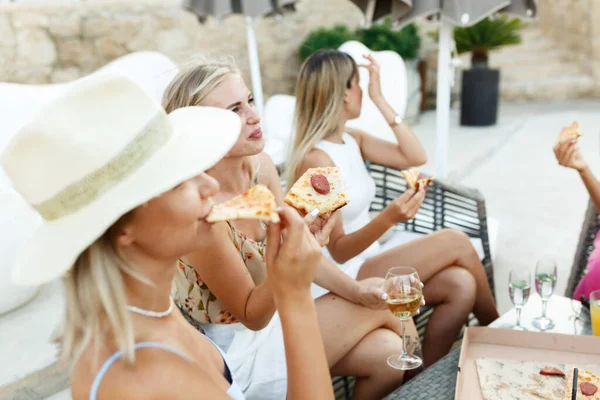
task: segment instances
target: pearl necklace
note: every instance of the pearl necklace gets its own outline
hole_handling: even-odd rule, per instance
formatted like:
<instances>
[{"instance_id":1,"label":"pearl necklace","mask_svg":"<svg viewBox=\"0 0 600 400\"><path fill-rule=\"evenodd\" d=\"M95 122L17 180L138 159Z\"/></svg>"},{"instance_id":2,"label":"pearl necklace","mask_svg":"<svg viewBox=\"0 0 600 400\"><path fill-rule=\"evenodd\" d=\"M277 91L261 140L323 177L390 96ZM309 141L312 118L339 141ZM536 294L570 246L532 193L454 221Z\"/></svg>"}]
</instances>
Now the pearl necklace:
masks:
<instances>
[{"instance_id":1,"label":"pearl necklace","mask_svg":"<svg viewBox=\"0 0 600 400\"><path fill-rule=\"evenodd\" d=\"M168 309L160 312L147 310L143 309L133 306L128 305L126 306L127 310L144 316L155 318L162 318L167 316L171 314L173 310L174 306L174 305L173 301L170 301L170 305Z\"/></svg>"}]
</instances>

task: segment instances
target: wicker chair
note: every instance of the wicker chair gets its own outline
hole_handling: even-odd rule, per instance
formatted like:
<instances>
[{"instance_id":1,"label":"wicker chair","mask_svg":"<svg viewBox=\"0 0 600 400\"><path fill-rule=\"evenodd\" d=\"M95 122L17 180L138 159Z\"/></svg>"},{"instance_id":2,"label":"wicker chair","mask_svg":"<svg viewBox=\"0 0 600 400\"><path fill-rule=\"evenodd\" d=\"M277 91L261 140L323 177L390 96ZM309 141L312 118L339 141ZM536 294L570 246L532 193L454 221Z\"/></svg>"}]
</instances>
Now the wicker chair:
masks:
<instances>
[{"instance_id":1,"label":"wicker chair","mask_svg":"<svg viewBox=\"0 0 600 400\"><path fill-rule=\"evenodd\" d=\"M576 286L587 271L587 264L589 256L593 249L594 241L596 234L600 228L600 215L595 205L590 199L580 234L579 242L575 253L572 267L565 294L566 297L572 297L575 291Z\"/></svg>"},{"instance_id":2,"label":"wicker chair","mask_svg":"<svg viewBox=\"0 0 600 400\"><path fill-rule=\"evenodd\" d=\"M493 268L488 235L485 201L482 195L476 190L436 180L428 188L425 200L416 217L412 220L398 224L394 229L398 231L407 231L425 234L445 228L453 228L464 232L470 236L480 238L482 242L485 256L482 262L484 266L490 287L494 294L494 285ZM377 212L382 210L387 204L403 193L406 189L406 182L398 170L368 162L367 166L377 185L376 197L371 206L371 211ZM354 378L344 377L333 377L333 383L337 400L350 399L354 382ZM427 322L433 310L433 307L424 307L419 315L414 317L414 321L420 336L423 336ZM469 321L469 326L477 322L473 316Z\"/></svg>"}]
</instances>

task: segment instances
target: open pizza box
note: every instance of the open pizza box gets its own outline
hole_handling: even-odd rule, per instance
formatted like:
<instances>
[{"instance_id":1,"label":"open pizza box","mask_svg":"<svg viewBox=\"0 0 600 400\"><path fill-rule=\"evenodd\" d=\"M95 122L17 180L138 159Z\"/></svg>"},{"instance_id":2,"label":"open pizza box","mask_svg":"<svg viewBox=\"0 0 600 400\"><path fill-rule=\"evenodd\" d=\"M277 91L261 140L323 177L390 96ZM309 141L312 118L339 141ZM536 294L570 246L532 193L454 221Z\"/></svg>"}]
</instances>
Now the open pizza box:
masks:
<instances>
[{"instance_id":1,"label":"open pizza box","mask_svg":"<svg viewBox=\"0 0 600 400\"><path fill-rule=\"evenodd\" d=\"M476 363L476 359L485 358L536 362L554 364L576 364L581 365L600 364L600 337L588 336L578 336L554 333L526 332L495 328L477 327L471 327L466 330L462 343L455 395L455 399L481 400L482 396Z\"/></svg>"}]
</instances>

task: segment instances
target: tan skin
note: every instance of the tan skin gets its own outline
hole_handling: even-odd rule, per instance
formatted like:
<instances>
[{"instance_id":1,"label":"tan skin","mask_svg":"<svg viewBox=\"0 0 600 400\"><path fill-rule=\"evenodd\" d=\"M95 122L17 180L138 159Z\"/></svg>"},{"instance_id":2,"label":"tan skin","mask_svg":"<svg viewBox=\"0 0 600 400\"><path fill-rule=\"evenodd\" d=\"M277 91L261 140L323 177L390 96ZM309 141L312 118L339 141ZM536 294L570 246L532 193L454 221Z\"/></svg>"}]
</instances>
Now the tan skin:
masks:
<instances>
[{"instance_id":1,"label":"tan skin","mask_svg":"<svg viewBox=\"0 0 600 400\"><path fill-rule=\"evenodd\" d=\"M129 219L115 233L115 244L132 263L153 283L152 287L126 275L124 276L128 303L145 309L158 311L167 309L170 303L170 292L179 254L189 253L215 228L204 220L213 205L209 200L219 191L218 183L212 178L202 173L155 198L134 210ZM121 358L110 368L102 381L98 395L98 399L230 399L226 394L229 384L224 376L225 367L223 359L216 347L190 325L178 311L164 318L151 318L131 313L136 342L153 341L167 345L189 356L192 362L164 350L149 348L136 351L136 363L131 367ZM268 235L276 244L267 250L267 269L272 282L275 301L280 311L287 355L289 384L287 398L292 399L330 399L334 398L315 311L309 289L320 257L320 247L300 217L292 209L280 210L281 224L268 226ZM71 377L72 399L79 400L88 399L93 380L101 364L118 349L111 334L97 339L86 348L74 367ZM284 236L282 244L275 239Z\"/></svg>"},{"instance_id":2,"label":"tan skin","mask_svg":"<svg viewBox=\"0 0 600 400\"><path fill-rule=\"evenodd\" d=\"M387 356L401 352L400 328L399 321L384 308L385 304L381 299L381 278L376 278L358 282L342 273L336 265L322 257L315 281L333 292L319 298L315 302L328 364L333 375L357 376L354 399L380 399L400 385L403 379L403 371L391 369L386 362ZM267 325L277 309L269 283L270 275L264 283L255 285L231 239L231 232L226 223L217 224L204 242L205 248L185 257L189 264L193 266L214 294L237 319L250 329L261 329ZM279 205L283 203L283 193L278 174L270 158L263 152L264 140L260 137L252 137L260 126L260 119L255 111L251 96L241 77L230 74L206 99L203 105L229 109L239 114L242 120L242 131L238 142L224 159L207 172L220 182L222 191L214 198L217 203L226 201L248 190L252 184L248 170L244 166L244 158L250 155L256 155L260 163L258 181L268 187L274 194ZM264 229L255 221L234 221L233 226L256 242L264 239ZM417 337L413 323L407 325L407 334ZM215 265L223 266L218 274L214 270ZM314 230L319 230L318 224L328 224L318 220Z\"/></svg>"},{"instance_id":3,"label":"tan skin","mask_svg":"<svg viewBox=\"0 0 600 400\"><path fill-rule=\"evenodd\" d=\"M428 304L437 306L428 323L423 345L424 363L429 366L448 352L472 310L482 325L487 325L499 316L484 270L478 256L466 235L460 232L451 230L441 230L368 259L361 267L357 279L383 277L391 266L406 265L415 268L425 286L423 292ZM365 132L346 128L346 121L359 117L362 103L362 91L358 83L357 73L344 97L344 110L338 125L338 130L325 140L343 144L342 136L345 132L351 134L357 141L365 160L395 168L405 168L424 164L426 159L424 150L416 137L405 123L392 128L399 144L394 146ZM350 234L345 233L341 220L337 221L330 235L328 249L337 263L343 263L357 256L397 223L413 219L424 200L426 188L416 192L410 189L393 201L365 227ZM379 77L379 66L372 56L366 54L366 68L370 73L369 95L387 121L393 121L395 112L382 95ZM324 151L315 148L305 157L298 173L299 177L307 168L333 166L333 161Z\"/></svg>"},{"instance_id":4,"label":"tan skin","mask_svg":"<svg viewBox=\"0 0 600 400\"><path fill-rule=\"evenodd\" d=\"M595 177L589 166L581 154L578 144L578 139L567 139L556 144L553 149L559 165L576 170L579 174L592 200L598 209L600 209L600 183Z\"/></svg>"}]
</instances>

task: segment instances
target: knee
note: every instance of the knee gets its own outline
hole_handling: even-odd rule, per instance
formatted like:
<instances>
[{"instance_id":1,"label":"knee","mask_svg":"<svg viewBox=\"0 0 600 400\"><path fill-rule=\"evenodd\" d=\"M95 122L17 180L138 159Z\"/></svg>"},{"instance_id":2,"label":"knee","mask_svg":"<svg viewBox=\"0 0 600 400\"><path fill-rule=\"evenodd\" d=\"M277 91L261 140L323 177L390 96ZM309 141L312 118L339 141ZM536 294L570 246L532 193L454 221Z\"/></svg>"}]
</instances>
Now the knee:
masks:
<instances>
[{"instance_id":1,"label":"knee","mask_svg":"<svg viewBox=\"0 0 600 400\"><path fill-rule=\"evenodd\" d=\"M455 249L463 256L475 256L479 261L479 257L476 250L473 245L468 235L462 231L446 228L439 231L446 241L450 243L451 247Z\"/></svg>"},{"instance_id":2,"label":"knee","mask_svg":"<svg viewBox=\"0 0 600 400\"><path fill-rule=\"evenodd\" d=\"M477 288L475 279L471 272L463 268L457 267L451 267L445 271L446 277L444 287L447 293L447 297L450 301L455 302L459 301L459 302L472 305L475 301Z\"/></svg>"}]
</instances>

